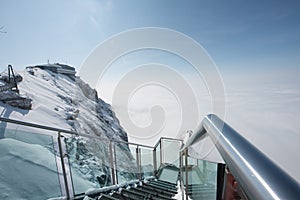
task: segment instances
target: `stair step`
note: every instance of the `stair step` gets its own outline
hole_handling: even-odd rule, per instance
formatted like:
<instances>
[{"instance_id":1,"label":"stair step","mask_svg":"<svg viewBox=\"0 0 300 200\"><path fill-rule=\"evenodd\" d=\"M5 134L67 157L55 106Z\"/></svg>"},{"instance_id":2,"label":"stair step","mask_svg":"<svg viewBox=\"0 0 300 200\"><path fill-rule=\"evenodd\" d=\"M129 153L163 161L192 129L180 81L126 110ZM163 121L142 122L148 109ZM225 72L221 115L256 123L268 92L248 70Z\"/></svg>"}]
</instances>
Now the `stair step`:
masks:
<instances>
[{"instance_id":1,"label":"stair step","mask_svg":"<svg viewBox=\"0 0 300 200\"><path fill-rule=\"evenodd\" d=\"M115 198L109 195L103 194L102 193L98 199L101 200L118 200L118 198Z\"/></svg>"}]
</instances>

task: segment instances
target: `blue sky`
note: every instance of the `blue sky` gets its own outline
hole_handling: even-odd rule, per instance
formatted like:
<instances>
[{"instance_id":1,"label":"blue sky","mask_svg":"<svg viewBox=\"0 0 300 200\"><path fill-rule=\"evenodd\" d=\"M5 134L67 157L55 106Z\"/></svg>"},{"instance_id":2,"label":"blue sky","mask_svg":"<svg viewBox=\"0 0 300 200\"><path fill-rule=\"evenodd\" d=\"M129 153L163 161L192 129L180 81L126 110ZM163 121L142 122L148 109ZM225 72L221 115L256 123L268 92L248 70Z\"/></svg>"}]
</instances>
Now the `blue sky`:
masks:
<instances>
[{"instance_id":1,"label":"blue sky","mask_svg":"<svg viewBox=\"0 0 300 200\"><path fill-rule=\"evenodd\" d=\"M122 31L134 28L147 27L160 27L173 29L181 32L191 37L201 44L207 51L221 70L237 69L250 70L254 68L290 68L295 69L299 68L300 58L300 3L296 1L241 1L237 0L223 1L119 1L100 0L74 1L65 0L45 1L31 0L27 1L4 0L0 1L0 24L7 33L0 35L0 67L5 68L9 62L18 68L22 68L27 65L42 63L48 59L52 62L66 62L79 68L82 62L97 45L109 37Z\"/></svg>"},{"instance_id":2,"label":"blue sky","mask_svg":"<svg viewBox=\"0 0 300 200\"><path fill-rule=\"evenodd\" d=\"M0 25L6 33L0 33L0 69L4 70L9 63L18 69L23 69L25 66L46 63L48 59L52 62L67 63L74 66L79 70L83 62L97 46L114 35L130 29L146 27L158 27L172 29L180 32L192 38L204 47L218 67L223 78L226 98L226 121L293 175L300 181L300 173L294 158L298 158L299 146L300 86L300 1L294 0L256 0L252 1L234 0L221 1L209 0L192 0L188 1L166 0L136 0L128 1L118 0L114 1L106 0L44 0L0 0ZM112 105L124 129L129 117L123 118L118 114L128 113L135 126L146 129L155 122L155 117L165 117L163 130L159 130L163 136L174 137L179 134L183 134L188 128L196 131L197 125L189 123L197 117L184 118L182 113L184 109L191 110L198 115L197 124L211 109L210 93L199 78L191 79L172 88L143 85L145 90L134 90L129 99L124 99L123 105ZM151 63L151 56L146 51L135 53L122 57L114 63L113 67L108 70L108 76L102 79L106 85L103 90L97 88L101 98L108 101L115 93L114 87L130 67L143 64ZM185 62L178 62L169 55L158 51L152 54L154 62L171 65L176 68L180 75L187 75L183 72L188 68ZM196 107L192 104L185 108L181 103L191 99L184 92L180 98L170 90L163 91L164 88L185 91L184 88L192 89L196 98ZM138 135L135 141L152 145L148 138L142 138ZM131 142L133 137L132 132L128 131ZM146 134L143 130L137 134ZM153 137L153 143L159 138ZM175 66L175 62L183 66ZM173 85L172 76L169 80ZM162 109L156 109L158 104ZM165 70L163 75L168 74ZM122 70L117 69L121 66Z\"/></svg>"}]
</instances>

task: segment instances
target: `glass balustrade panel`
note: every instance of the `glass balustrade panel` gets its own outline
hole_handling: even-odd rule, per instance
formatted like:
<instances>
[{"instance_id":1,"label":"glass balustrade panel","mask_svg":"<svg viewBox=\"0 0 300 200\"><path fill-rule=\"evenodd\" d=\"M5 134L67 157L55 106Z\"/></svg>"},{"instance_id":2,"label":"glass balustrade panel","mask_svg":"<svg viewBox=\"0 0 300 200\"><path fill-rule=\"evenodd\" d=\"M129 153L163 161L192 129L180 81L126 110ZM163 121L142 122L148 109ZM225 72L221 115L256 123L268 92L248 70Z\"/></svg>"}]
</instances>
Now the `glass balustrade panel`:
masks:
<instances>
[{"instance_id":1,"label":"glass balustrade panel","mask_svg":"<svg viewBox=\"0 0 300 200\"><path fill-rule=\"evenodd\" d=\"M139 171L137 159L137 145L135 145L124 143L117 143L115 142L114 144L116 163L117 180L118 184L124 183L130 181L139 179Z\"/></svg>"},{"instance_id":2,"label":"glass balustrade panel","mask_svg":"<svg viewBox=\"0 0 300 200\"><path fill-rule=\"evenodd\" d=\"M151 148L139 146L140 150L141 164L141 172L142 174L141 178L146 178L154 175L153 157L153 148Z\"/></svg>"},{"instance_id":3,"label":"glass balustrade panel","mask_svg":"<svg viewBox=\"0 0 300 200\"><path fill-rule=\"evenodd\" d=\"M179 167L180 163L179 162L179 157L180 157L179 153L181 146L181 142L176 140L164 139L161 140L162 156L162 163L176 165L174 166Z\"/></svg>"},{"instance_id":4,"label":"glass balustrade panel","mask_svg":"<svg viewBox=\"0 0 300 200\"><path fill-rule=\"evenodd\" d=\"M57 145L56 138L56 133L49 131L49 135L39 134L38 130L33 130L33 132L19 130L17 129L9 129L5 127L6 123L1 122L0 135L0 180L1 186L0 199L31 199L36 200L58 197L62 195L56 159L59 155L53 146ZM51 136L52 133L54 137Z\"/></svg>"},{"instance_id":5,"label":"glass balustrade panel","mask_svg":"<svg viewBox=\"0 0 300 200\"><path fill-rule=\"evenodd\" d=\"M69 163L70 169L73 185L75 195L82 193L89 189L96 188L101 188L107 186L112 185L111 174L111 170L110 159L111 157L108 140L103 140L91 137L92 138L82 137L70 137L66 139L67 151L69 159Z\"/></svg>"}]
</instances>

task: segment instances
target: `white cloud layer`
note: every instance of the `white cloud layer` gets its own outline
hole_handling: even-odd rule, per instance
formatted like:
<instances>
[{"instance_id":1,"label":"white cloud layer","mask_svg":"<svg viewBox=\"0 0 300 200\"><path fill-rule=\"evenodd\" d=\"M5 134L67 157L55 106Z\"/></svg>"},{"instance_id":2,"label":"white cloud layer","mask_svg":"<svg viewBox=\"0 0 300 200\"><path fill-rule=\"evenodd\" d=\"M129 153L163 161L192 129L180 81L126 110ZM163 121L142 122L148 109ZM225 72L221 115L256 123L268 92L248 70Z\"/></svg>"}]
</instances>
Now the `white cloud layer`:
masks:
<instances>
[{"instance_id":1,"label":"white cloud layer","mask_svg":"<svg viewBox=\"0 0 300 200\"><path fill-rule=\"evenodd\" d=\"M248 75L242 74L224 75L224 82L226 98L226 115L224 120L231 126L245 137L291 175L300 182L300 174L298 168L300 162L298 153L300 150L299 144L300 138L299 128L300 104L300 82L294 76L284 76L281 74L283 78L278 80L279 74L272 74L259 76L245 73ZM129 115L133 123L142 127L149 126L155 119L155 115L151 115L151 108L156 105L160 106L164 112L164 118L158 118L165 120L162 128L159 134L154 134L143 132L140 137L133 135L128 131L130 141L152 145L162 136L171 137L182 137L188 129L180 127L181 120L193 120L191 119L181 119L181 109L184 109L177 100L159 88L149 88L135 94L128 103L128 105L121 105L115 108L117 114L120 109L128 109ZM199 121L207 114L211 112L210 98L208 92L204 90L198 91L196 87L198 103ZM126 124L122 124L124 121L120 118L121 123L126 130ZM196 131L197 126L187 128ZM198 109L196 108L187 108L190 109Z\"/></svg>"}]
</instances>

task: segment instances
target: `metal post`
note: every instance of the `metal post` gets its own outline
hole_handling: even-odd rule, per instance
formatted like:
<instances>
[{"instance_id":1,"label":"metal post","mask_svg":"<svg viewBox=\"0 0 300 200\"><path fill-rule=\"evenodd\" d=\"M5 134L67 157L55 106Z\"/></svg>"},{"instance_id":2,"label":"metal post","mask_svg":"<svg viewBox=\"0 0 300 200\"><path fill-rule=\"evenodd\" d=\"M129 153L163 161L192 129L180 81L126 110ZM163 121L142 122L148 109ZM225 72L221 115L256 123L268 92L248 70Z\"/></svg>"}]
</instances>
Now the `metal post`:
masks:
<instances>
[{"instance_id":1,"label":"metal post","mask_svg":"<svg viewBox=\"0 0 300 200\"><path fill-rule=\"evenodd\" d=\"M161 143L163 143L161 138L160 140L160 166L163 162L163 144Z\"/></svg>"},{"instance_id":2,"label":"metal post","mask_svg":"<svg viewBox=\"0 0 300 200\"><path fill-rule=\"evenodd\" d=\"M184 189L183 174L183 152L180 152L180 186L182 193L181 191L182 195L182 199L184 199L184 191L183 193Z\"/></svg>"},{"instance_id":3,"label":"metal post","mask_svg":"<svg viewBox=\"0 0 300 200\"><path fill-rule=\"evenodd\" d=\"M186 199L188 199L188 148L186 148L185 151L185 170L186 176L185 187Z\"/></svg>"},{"instance_id":4,"label":"metal post","mask_svg":"<svg viewBox=\"0 0 300 200\"><path fill-rule=\"evenodd\" d=\"M157 163L156 152L156 148L154 148L153 153L153 161L154 171L153 175L155 175L157 170Z\"/></svg>"},{"instance_id":5,"label":"metal post","mask_svg":"<svg viewBox=\"0 0 300 200\"><path fill-rule=\"evenodd\" d=\"M141 162L140 153L140 149L138 145L137 144L136 151L136 158L138 173L138 179L141 180L142 179L141 172Z\"/></svg>"},{"instance_id":6,"label":"metal post","mask_svg":"<svg viewBox=\"0 0 300 200\"><path fill-rule=\"evenodd\" d=\"M116 185L116 177L115 168L116 170L114 163L114 158L115 158L113 150L112 143L113 142L109 141L109 148L110 152L109 150L110 160L111 176L111 178L113 185Z\"/></svg>"},{"instance_id":7,"label":"metal post","mask_svg":"<svg viewBox=\"0 0 300 200\"><path fill-rule=\"evenodd\" d=\"M115 177L115 184L118 184L119 183L118 178L118 167L117 158L116 153L117 155L116 150L116 145L114 142L113 149L113 157L114 155L113 159L114 163Z\"/></svg>"},{"instance_id":8,"label":"metal post","mask_svg":"<svg viewBox=\"0 0 300 200\"><path fill-rule=\"evenodd\" d=\"M62 137L60 132L58 132L58 141L59 151L61 162L63 174L65 186L66 191L67 199L70 199L69 189L68 184L66 170L64 160L64 158L62 146L61 137Z\"/></svg>"}]
</instances>

